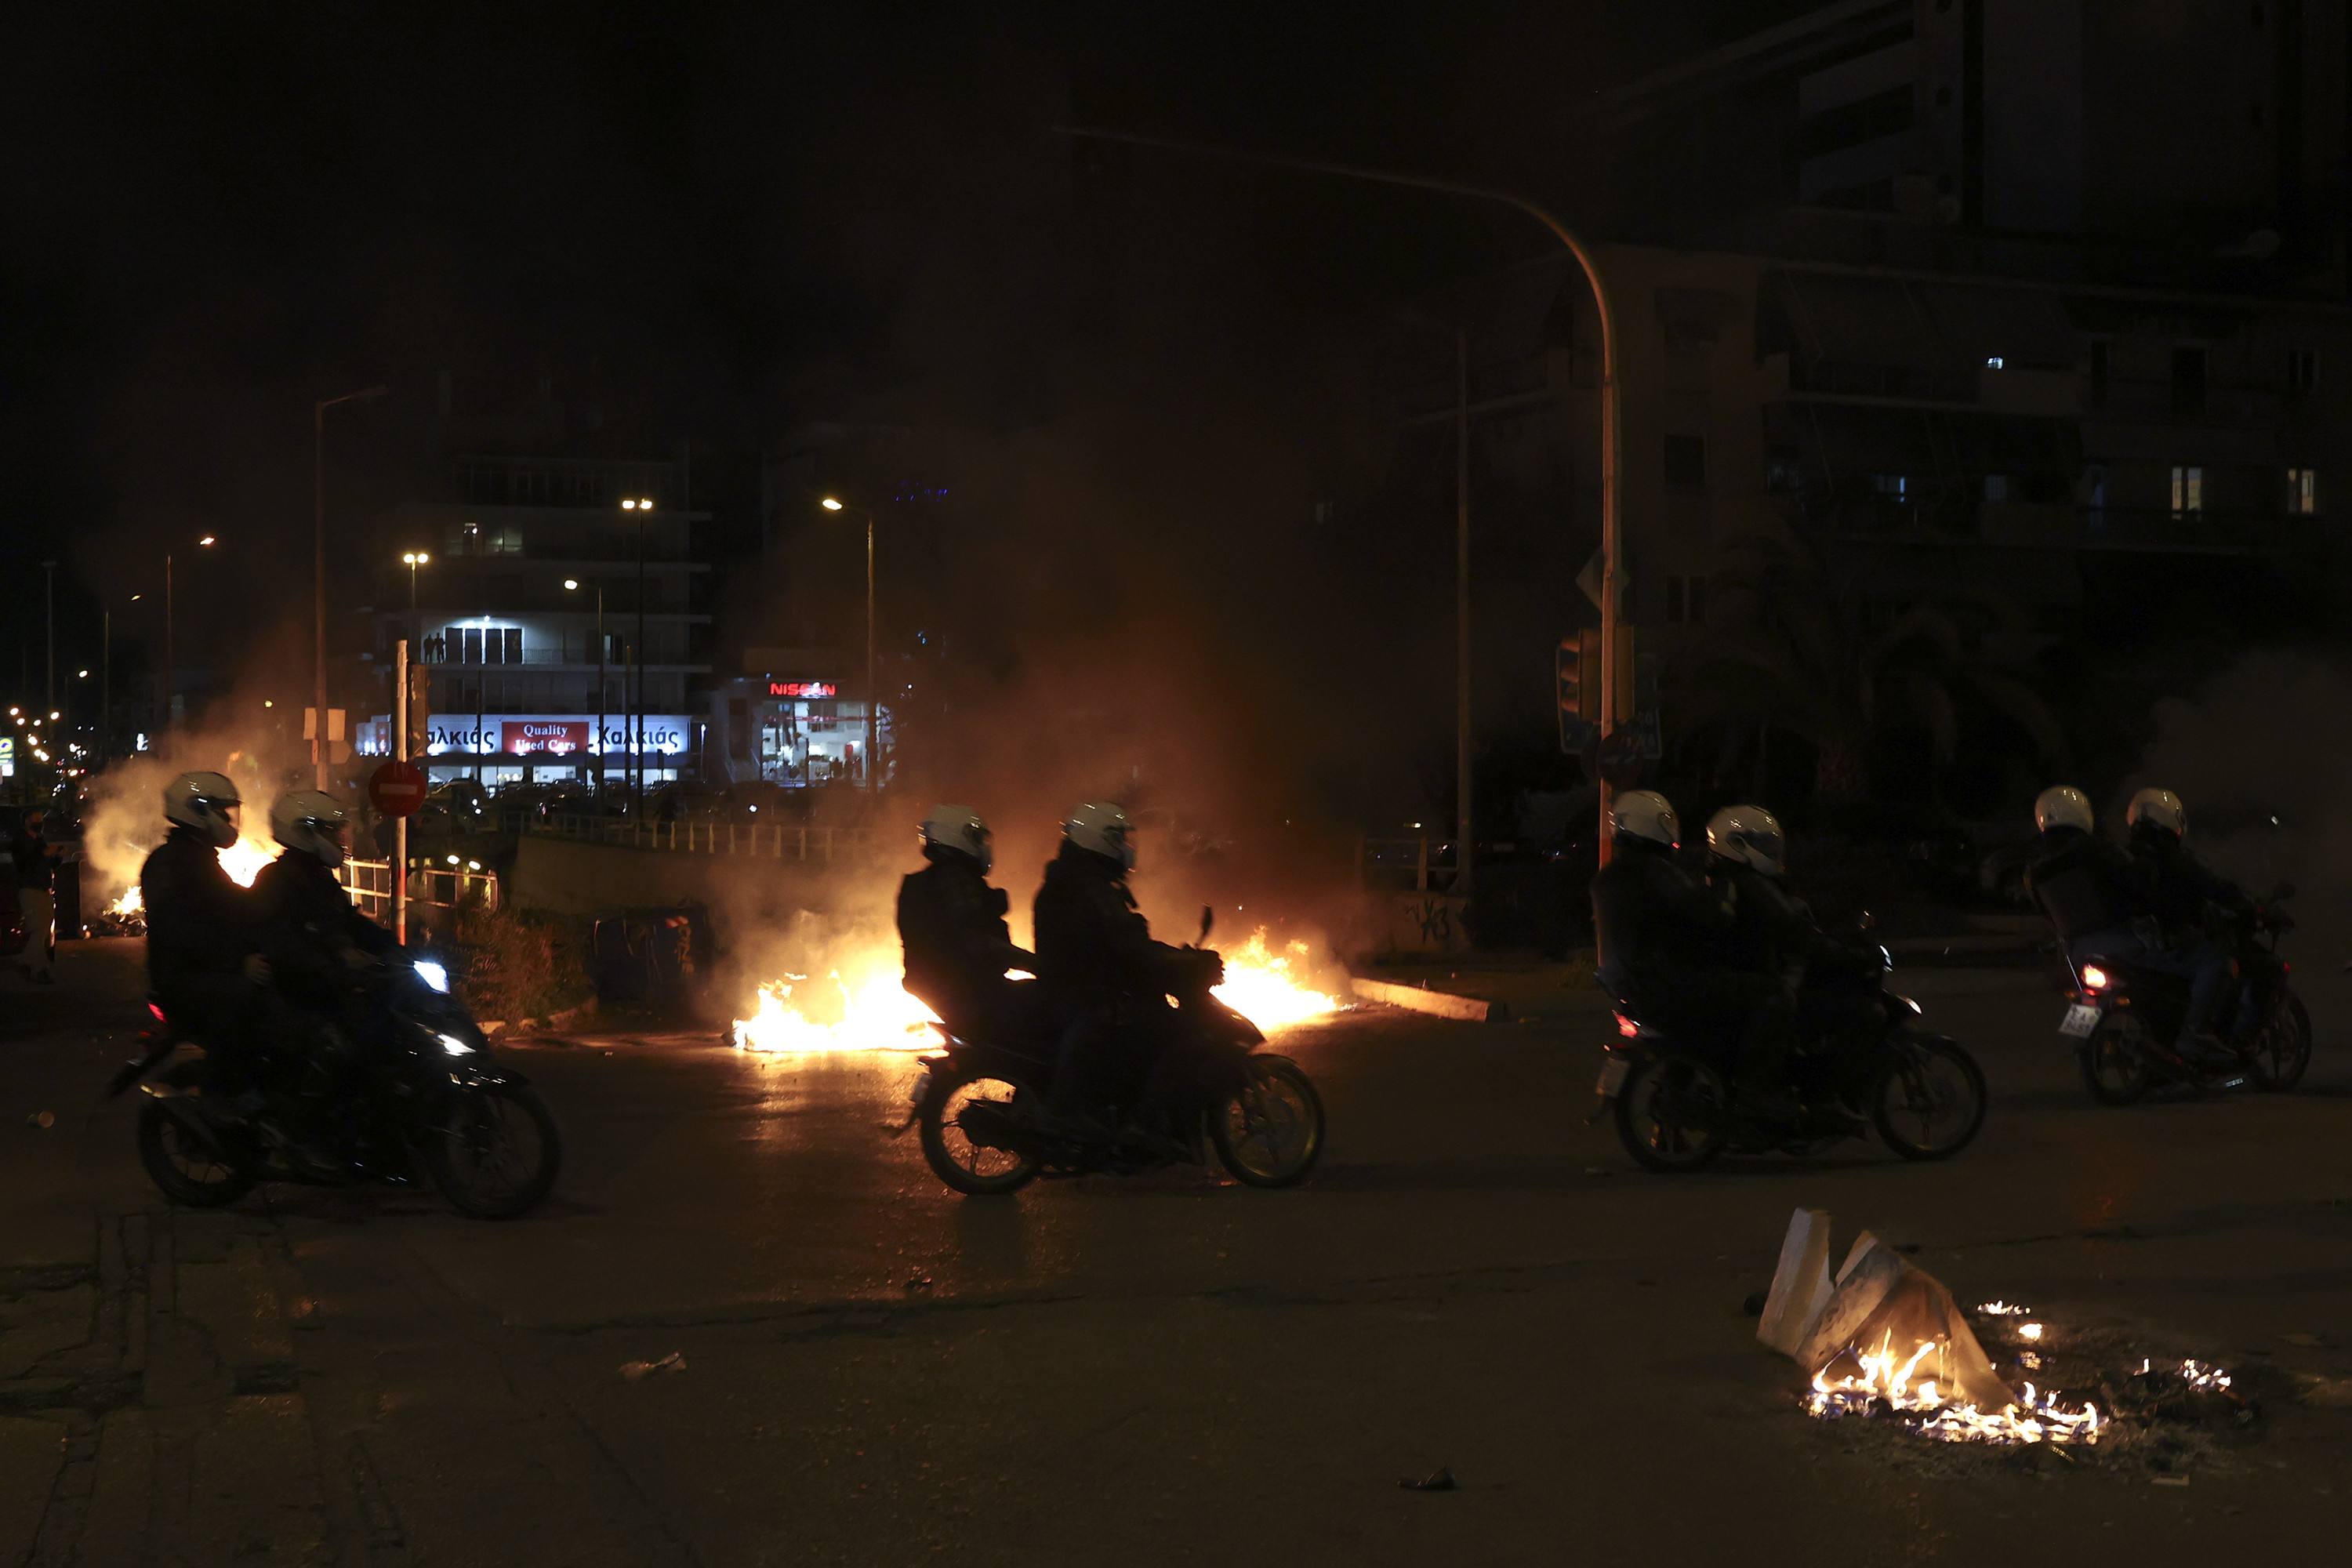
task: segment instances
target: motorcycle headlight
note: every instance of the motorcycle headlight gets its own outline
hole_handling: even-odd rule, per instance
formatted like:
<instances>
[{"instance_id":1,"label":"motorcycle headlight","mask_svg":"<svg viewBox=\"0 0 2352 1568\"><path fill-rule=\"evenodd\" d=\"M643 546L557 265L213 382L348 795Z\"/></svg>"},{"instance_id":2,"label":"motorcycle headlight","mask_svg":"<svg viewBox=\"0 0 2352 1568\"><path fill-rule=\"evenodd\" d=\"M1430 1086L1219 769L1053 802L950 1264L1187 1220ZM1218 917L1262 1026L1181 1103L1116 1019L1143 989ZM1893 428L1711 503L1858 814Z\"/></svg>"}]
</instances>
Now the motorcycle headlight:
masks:
<instances>
[{"instance_id":1,"label":"motorcycle headlight","mask_svg":"<svg viewBox=\"0 0 2352 1568\"><path fill-rule=\"evenodd\" d=\"M428 960L418 960L414 964L414 968L418 976L434 991L446 994L449 992L449 986L446 967L438 962Z\"/></svg>"},{"instance_id":2,"label":"motorcycle headlight","mask_svg":"<svg viewBox=\"0 0 2352 1568\"><path fill-rule=\"evenodd\" d=\"M473 1053L473 1047L451 1035L444 1033L436 1035L447 1057L458 1057Z\"/></svg>"}]
</instances>

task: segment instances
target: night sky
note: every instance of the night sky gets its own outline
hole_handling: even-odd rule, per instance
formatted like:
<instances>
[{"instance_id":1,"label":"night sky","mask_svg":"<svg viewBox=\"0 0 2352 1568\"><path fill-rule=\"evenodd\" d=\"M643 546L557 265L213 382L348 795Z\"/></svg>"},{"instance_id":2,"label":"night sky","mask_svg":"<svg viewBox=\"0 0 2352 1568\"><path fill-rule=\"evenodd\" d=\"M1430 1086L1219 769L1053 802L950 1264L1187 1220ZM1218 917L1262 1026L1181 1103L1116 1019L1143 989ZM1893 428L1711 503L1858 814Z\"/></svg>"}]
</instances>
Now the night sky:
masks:
<instances>
[{"instance_id":1,"label":"night sky","mask_svg":"<svg viewBox=\"0 0 2352 1568\"><path fill-rule=\"evenodd\" d=\"M94 657L97 596L152 589L168 543L215 531L226 552L184 632L235 663L243 629L273 626L308 583L309 400L383 381L394 398L331 416L331 479L338 515L354 520L410 488L436 369L469 388L524 388L548 374L594 404L613 444L663 455L689 437L717 471L801 420L896 412L1001 431L1085 416L1121 432L1086 458L1096 468L1131 459L1139 489L1179 454L1300 445L1267 411L1297 408L1297 369L1400 300L1547 244L1507 215L1140 153L1081 161L1047 128L1073 115L1143 130L1512 184L1541 196L1573 185L1580 104L1603 84L1801 5L1611 5L1087 7L921 5L593 8L479 5L17 8L0 28L0 48L18 67L0 117L9 175L0 264L0 685L15 687L26 639L39 689L39 559L60 558L61 669ZM1127 531L1097 509L1088 537Z\"/></svg>"}]
</instances>

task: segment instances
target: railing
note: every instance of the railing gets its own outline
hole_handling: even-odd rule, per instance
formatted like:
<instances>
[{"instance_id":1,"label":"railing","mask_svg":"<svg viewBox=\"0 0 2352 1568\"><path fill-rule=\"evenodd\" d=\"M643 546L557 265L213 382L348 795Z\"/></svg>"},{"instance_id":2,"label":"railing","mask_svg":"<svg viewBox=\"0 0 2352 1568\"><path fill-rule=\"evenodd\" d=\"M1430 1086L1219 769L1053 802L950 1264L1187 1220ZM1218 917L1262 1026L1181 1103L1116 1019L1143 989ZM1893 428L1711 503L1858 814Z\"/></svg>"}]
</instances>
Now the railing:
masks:
<instances>
[{"instance_id":1,"label":"railing","mask_svg":"<svg viewBox=\"0 0 2352 1568\"><path fill-rule=\"evenodd\" d=\"M1443 889L1451 885L1455 874L1455 843L1450 839L1419 838L1361 838L1357 841L1357 869L1359 885L1368 888L1426 892Z\"/></svg>"},{"instance_id":2,"label":"railing","mask_svg":"<svg viewBox=\"0 0 2352 1568\"><path fill-rule=\"evenodd\" d=\"M409 900L412 912L424 910L450 912L476 901L488 910L497 910L499 903L499 879L497 872L413 865L409 879ZM355 906L367 917L388 923L393 913L393 866L387 861L345 860L341 878Z\"/></svg>"},{"instance_id":3,"label":"railing","mask_svg":"<svg viewBox=\"0 0 2352 1568\"><path fill-rule=\"evenodd\" d=\"M873 853L873 834L871 829L683 820L663 823L614 821L593 816L558 816L525 826L528 835L687 853L740 856L772 859L827 864L864 860Z\"/></svg>"}]
</instances>

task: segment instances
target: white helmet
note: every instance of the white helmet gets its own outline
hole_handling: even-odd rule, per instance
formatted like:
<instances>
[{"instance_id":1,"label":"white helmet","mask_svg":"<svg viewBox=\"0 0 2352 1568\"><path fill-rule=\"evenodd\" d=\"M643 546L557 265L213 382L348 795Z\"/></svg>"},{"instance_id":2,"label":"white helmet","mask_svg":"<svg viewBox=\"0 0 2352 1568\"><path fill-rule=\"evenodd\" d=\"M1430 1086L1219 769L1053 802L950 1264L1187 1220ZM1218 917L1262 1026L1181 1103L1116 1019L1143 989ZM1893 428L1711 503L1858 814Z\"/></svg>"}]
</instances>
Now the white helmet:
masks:
<instances>
[{"instance_id":1,"label":"white helmet","mask_svg":"<svg viewBox=\"0 0 2352 1568\"><path fill-rule=\"evenodd\" d=\"M2094 830L2095 817L2089 798L2081 789L2070 785L2058 785L2045 790L2038 796L2034 805L2034 819L2037 829L2046 832L2054 827L2070 826L2087 832Z\"/></svg>"},{"instance_id":2,"label":"white helmet","mask_svg":"<svg viewBox=\"0 0 2352 1568\"><path fill-rule=\"evenodd\" d=\"M2137 827L2145 822L2179 837L2184 835L2186 824L2185 808L2178 795L2170 790L2152 787L2140 790L2132 798L2127 808L2126 822L2128 826Z\"/></svg>"},{"instance_id":3,"label":"white helmet","mask_svg":"<svg viewBox=\"0 0 2352 1568\"><path fill-rule=\"evenodd\" d=\"M1775 816L1759 805L1741 805L1722 808L1706 823L1706 837L1710 853L1722 859L1744 864L1776 878L1784 872L1785 845L1784 834Z\"/></svg>"},{"instance_id":4,"label":"white helmet","mask_svg":"<svg viewBox=\"0 0 2352 1568\"><path fill-rule=\"evenodd\" d=\"M1123 868L1133 868L1137 859L1132 837L1133 825L1122 808L1114 801L1094 801L1076 806L1063 824L1066 837L1080 847L1117 861Z\"/></svg>"},{"instance_id":5,"label":"white helmet","mask_svg":"<svg viewBox=\"0 0 2352 1568\"><path fill-rule=\"evenodd\" d=\"M329 868L340 867L346 858L345 829L347 819L345 810L332 795L314 790L296 790L278 795L270 811L271 828L277 842L286 848L310 854Z\"/></svg>"},{"instance_id":6,"label":"white helmet","mask_svg":"<svg viewBox=\"0 0 2352 1568\"><path fill-rule=\"evenodd\" d=\"M935 805L920 824L918 831L926 848L940 848L961 853L976 861L983 874L992 868L992 847L991 831L982 816L971 806L951 804Z\"/></svg>"},{"instance_id":7,"label":"white helmet","mask_svg":"<svg viewBox=\"0 0 2352 1568\"><path fill-rule=\"evenodd\" d=\"M1679 822L1673 805L1661 793L1649 790L1630 790L1616 795L1611 807L1612 830L1615 835L1634 837L1675 848L1679 847Z\"/></svg>"},{"instance_id":8,"label":"white helmet","mask_svg":"<svg viewBox=\"0 0 2352 1568\"><path fill-rule=\"evenodd\" d=\"M234 784L226 775L212 772L190 772L178 776L163 790L163 811L168 821L195 829L205 836L215 849L234 845L240 834L237 811L242 800Z\"/></svg>"}]
</instances>

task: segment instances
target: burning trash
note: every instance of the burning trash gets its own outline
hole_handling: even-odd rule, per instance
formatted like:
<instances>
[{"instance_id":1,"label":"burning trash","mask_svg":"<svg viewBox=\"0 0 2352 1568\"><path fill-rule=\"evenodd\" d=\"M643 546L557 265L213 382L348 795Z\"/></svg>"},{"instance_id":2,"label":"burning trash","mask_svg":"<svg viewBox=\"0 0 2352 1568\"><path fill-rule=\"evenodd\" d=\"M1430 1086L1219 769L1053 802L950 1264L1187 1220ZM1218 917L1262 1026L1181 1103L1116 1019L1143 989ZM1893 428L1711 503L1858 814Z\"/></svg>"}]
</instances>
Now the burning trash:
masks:
<instances>
[{"instance_id":1,"label":"burning trash","mask_svg":"<svg viewBox=\"0 0 2352 1568\"><path fill-rule=\"evenodd\" d=\"M816 976L794 973L761 984L753 1016L735 1020L731 1036L737 1049L761 1054L872 1051L919 1052L938 1046L932 1010L903 989L898 945L884 939L847 955ZM1312 958L1307 942L1296 941L1276 951L1264 927L1224 956L1226 979L1213 994L1267 1032L1327 1016L1342 1006L1337 996L1315 990L1306 978Z\"/></svg>"},{"instance_id":2,"label":"burning trash","mask_svg":"<svg viewBox=\"0 0 2352 1568\"><path fill-rule=\"evenodd\" d=\"M1827 1267L1830 1217L1824 1211L1799 1210L1791 1218L1758 1331L1759 1341L1796 1360L1811 1378L1801 1406L1817 1420L1877 1416L1931 1441L2088 1447L2126 1426L2143 1435L2158 1423L2192 1424L2216 1416L2223 1426L2244 1427L2256 1415L2227 1371L2193 1360L2162 1363L2149 1356L2113 1377L2095 1363L2093 1335L2071 1335L2084 1343L2069 1349L2097 1398L2062 1396L2053 1375L2007 1382L1946 1287L1865 1230L1832 1277ZM2060 1336L2022 1305L1997 1300L1979 1306L1974 1316L2017 1372L2041 1373L2053 1363Z\"/></svg>"}]
</instances>

